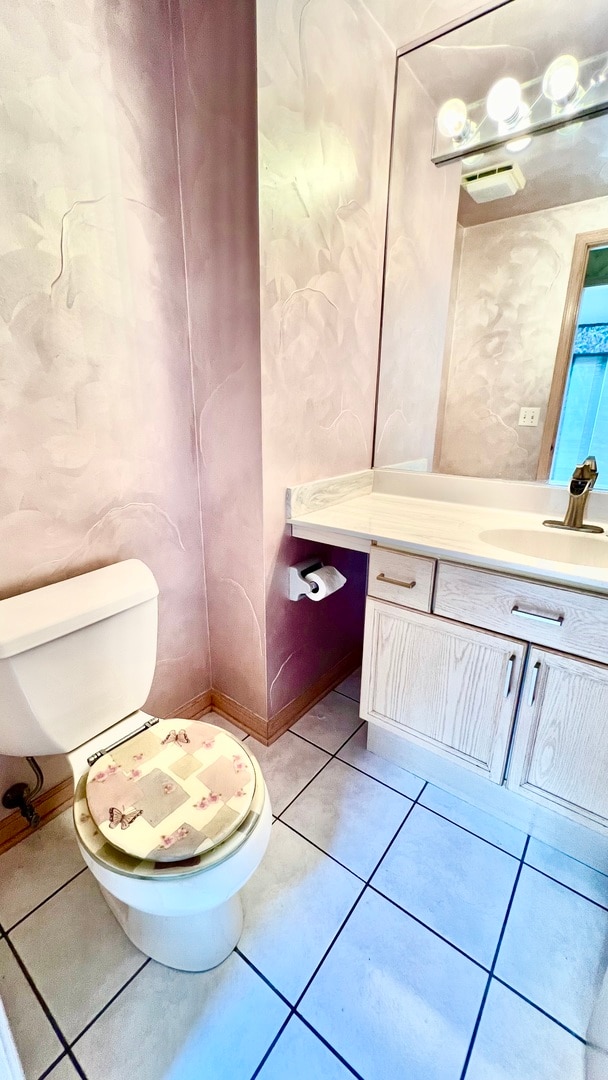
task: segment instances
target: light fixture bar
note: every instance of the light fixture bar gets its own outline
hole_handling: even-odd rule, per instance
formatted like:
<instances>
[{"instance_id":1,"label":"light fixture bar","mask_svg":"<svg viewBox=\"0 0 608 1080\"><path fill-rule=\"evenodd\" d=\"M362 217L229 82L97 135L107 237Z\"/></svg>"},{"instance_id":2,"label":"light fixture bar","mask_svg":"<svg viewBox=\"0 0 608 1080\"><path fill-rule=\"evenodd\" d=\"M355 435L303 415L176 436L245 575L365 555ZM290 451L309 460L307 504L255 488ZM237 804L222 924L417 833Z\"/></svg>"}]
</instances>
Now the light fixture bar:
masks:
<instances>
[{"instance_id":1,"label":"light fixture bar","mask_svg":"<svg viewBox=\"0 0 608 1080\"><path fill-rule=\"evenodd\" d=\"M486 98L468 105L458 99L450 99L462 106L459 130L456 138L448 133L449 129L444 120L445 112L440 109L435 122L431 160L438 165L478 154L529 136L561 128L608 112L608 52L579 62L577 76L573 75L576 58L569 56L557 57L544 75L522 84L519 102L515 101L518 84L511 78L500 79L490 87ZM560 80L559 64L560 60L568 70ZM565 96L560 100L555 100L554 86ZM509 94L515 104L509 111ZM565 85L568 94L560 89Z\"/></svg>"}]
</instances>

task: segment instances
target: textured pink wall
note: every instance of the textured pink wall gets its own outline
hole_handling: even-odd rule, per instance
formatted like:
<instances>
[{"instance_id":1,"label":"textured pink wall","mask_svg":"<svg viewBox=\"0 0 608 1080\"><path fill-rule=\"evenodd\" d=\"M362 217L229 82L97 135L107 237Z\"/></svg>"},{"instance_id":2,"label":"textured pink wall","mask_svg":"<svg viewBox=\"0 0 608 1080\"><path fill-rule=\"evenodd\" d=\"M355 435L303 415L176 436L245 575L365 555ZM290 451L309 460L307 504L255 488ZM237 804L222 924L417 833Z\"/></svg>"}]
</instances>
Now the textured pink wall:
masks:
<instances>
[{"instance_id":1,"label":"textured pink wall","mask_svg":"<svg viewBox=\"0 0 608 1080\"><path fill-rule=\"evenodd\" d=\"M431 471L441 389L461 172L460 162L437 168L426 151L430 144L436 108L409 66L407 55L399 59L391 169L382 341L374 465L379 467L413 461L424 462Z\"/></svg>"},{"instance_id":2,"label":"textured pink wall","mask_svg":"<svg viewBox=\"0 0 608 1080\"><path fill-rule=\"evenodd\" d=\"M131 556L142 557L154 571L160 586L159 659L149 707L165 714L208 687L210 681L186 311L168 16L164 0L72 4L69 0L21 0L1 13L0 92L4 106L2 122L0 300L0 595L8 595ZM9 769L0 760L0 786Z\"/></svg>"},{"instance_id":3,"label":"textured pink wall","mask_svg":"<svg viewBox=\"0 0 608 1080\"><path fill-rule=\"evenodd\" d=\"M266 718L266 642L264 585L260 363L255 5L249 0L171 0L185 245L205 544L213 687Z\"/></svg>"},{"instance_id":4,"label":"textured pink wall","mask_svg":"<svg viewBox=\"0 0 608 1080\"><path fill-rule=\"evenodd\" d=\"M349 576L348 588L322 605L286 600L286 565L311 549L286 538L284 502L286 484L370 463L386 177L374 170L379 136L387 164L393 58L387 43L359 4L301 5L285 38L272 4L259 5L257 56L255 9L248 0L196 3L173 0L172 13L184 227L207 575L213 685L265 719L277 712L361 642L364 557L343 552L325 552L327 560L340 563ZM274 169L279 156L282 168L301 177L308 207L277 190ZM263 66L259 132L256 108L256 61ZM351 75L352 50L364 65L364 75ZM263 277L261 317L264 352L260 357L260 265ZM314 146L314 160L309 163L300 133ZM288 75L293 49L299 54L297 72ZM258 155L262 190L258 207ZM325 259L326 281L318 272ZM297 41L300 13L303 40Z\"/></svg>"},{"instance_id":5,"label":"textured pink wall","mask_svg":"<svg viewBox=\"0 0 608 1080\"><path fill-rule=\"evenodd\" d=\"M513 2L510 0L487 0L481 3L477 0L364 0L365 5L389 37L396 48L406 47L416 41L434 35L441 29L445 29L497 7Z\"/></svg>"},{"instance_id":6,"label":"textured pink wall","mask_svg":"<svg viewBox=\"0 0 608 1080\"><path fill-rule=\"evenodd\" d=\"M273 715L361 641L362 557L344 552L327 553L346 570L350 582L340 593L319 605L286 601L286 566L311 551L311 546L285 538L284 495L286 485L367 467L371 461L394 64L394 49L359 0L288 0L267 0L258 6L258 75L264 508L267 608L269 710Z\"/></svg>"}]
</instances>

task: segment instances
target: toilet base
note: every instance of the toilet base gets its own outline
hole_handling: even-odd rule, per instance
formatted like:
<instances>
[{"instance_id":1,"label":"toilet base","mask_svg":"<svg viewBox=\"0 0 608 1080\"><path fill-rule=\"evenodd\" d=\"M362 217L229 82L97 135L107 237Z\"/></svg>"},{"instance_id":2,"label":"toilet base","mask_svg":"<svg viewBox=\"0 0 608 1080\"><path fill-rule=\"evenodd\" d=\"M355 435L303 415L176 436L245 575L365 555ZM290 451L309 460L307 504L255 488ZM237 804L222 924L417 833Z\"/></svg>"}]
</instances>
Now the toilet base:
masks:
<instances>
[{"instance_id":1,"label":"toilet base","mask_svg":"<svg viewBox=\"0 0 608 1080\"><path fill-rule=\"evenodd\" d=\"M112 912L127 936L140 951L165 966L184 971L204 971L216 967L228 957L238 943L243 927L243 914L240 894L236 893L218 906L196 913L178 916L151 914L131 907L112 895L100 885L101 891Z\"/></svg>"}]
</instances>

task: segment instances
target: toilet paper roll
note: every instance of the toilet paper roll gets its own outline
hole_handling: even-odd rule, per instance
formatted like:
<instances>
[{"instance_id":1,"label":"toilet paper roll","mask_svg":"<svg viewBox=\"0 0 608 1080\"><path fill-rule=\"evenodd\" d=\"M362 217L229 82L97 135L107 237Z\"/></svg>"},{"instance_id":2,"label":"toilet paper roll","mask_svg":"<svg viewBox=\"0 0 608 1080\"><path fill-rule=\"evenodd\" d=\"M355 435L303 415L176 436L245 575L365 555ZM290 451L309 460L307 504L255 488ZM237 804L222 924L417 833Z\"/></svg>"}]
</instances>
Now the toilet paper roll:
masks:
<instances>
[{"instance_id":1,"label":"toilet paper roll","mask_svg":"<svg viewBox=\"0 0 608 1080\"><path fill-rule=\"evenodd\" d=\"M311 586L311 590L307 595L309 599L317 602L332 594L342 587L345 583L346 579L335 567L329 566L324 566L318 570L309 573L305 575L305 579Z\"/></svg>"}]
</instances>

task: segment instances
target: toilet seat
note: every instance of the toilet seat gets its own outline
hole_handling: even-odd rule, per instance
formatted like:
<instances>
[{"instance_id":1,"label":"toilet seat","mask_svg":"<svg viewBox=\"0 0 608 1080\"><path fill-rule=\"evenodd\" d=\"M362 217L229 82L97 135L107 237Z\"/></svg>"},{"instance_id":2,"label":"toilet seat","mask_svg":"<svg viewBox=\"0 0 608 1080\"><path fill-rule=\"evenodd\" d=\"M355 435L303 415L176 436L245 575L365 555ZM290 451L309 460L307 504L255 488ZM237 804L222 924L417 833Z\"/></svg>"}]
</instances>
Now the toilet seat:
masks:
<instances>
[{"instance_id":1,"label":"toilet seat","mask_svg":"<svg viewBox=\"0 0 608 1080\"><path fill-rule=\"evenodd\" d=\"M193 876L220 864L235 854L251 835L258 824L265 800L265 787L259 765L253 755L248 753L255 775L255 790L248 814L233 833L220 844L194 857L171 862L163 862L147 859L139 859L129 855L107 840L97 827L91 816L86 796L87 770L76 785L73 806L74 825L80 842L90 857L98 864L110 871L128 877L161 880L169 878L174 880Z\"/></svg>"},{"instance_id":2,"label":"toilet seat","mask_svg":"<svg viewBox=\"0 0 608 1080\"><path fill-rule=\"evenodd\" d=\"M153 719L145 730L140 730L105 751L90 768L85 781L88 811L99 832L113 847L138 860L169 863L196 857L222 844L247 817L255 791L256 779L252 762L242 744L225 730L202 721Z\"/></svg>"}]
</instances>

